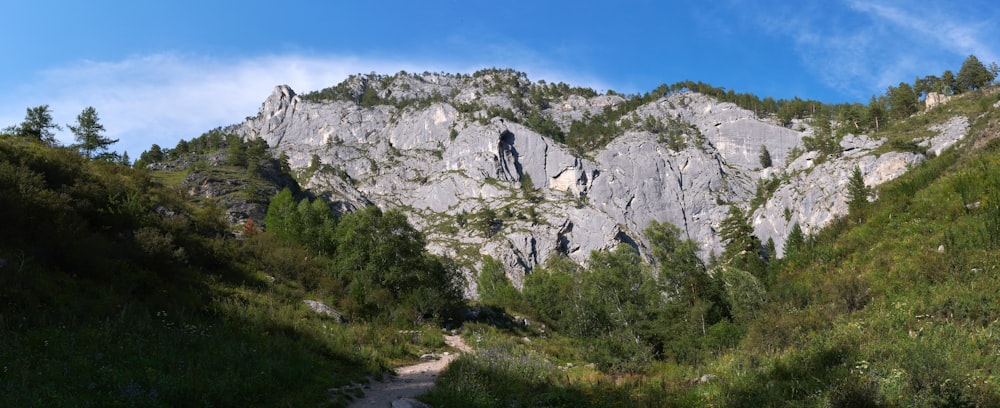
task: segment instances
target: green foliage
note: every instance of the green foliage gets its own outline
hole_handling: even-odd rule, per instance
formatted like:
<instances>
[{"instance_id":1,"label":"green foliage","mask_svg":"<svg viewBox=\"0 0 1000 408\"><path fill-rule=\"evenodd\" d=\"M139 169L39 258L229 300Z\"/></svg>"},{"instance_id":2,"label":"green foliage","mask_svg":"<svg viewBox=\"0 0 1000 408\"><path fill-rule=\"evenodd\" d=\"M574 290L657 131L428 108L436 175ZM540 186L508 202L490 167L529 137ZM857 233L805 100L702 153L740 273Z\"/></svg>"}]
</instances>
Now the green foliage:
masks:
<instances>
[{"instance_id":1,"label":"green foliage","mask_svg":"<svg viewBox=\"0 0 1000 408\"><path fill-rule=\"evenodd\" d=\"M541 200L541 194L539 190L535 188L533 181L530 175L526 172L521 174L520 179L520 187L522 194L523 198L531 202L537 202Z\"/></svg>"},{"instance_id":2,"label":"green foliage","mask_svg":"<svg viewBox=\"0 0 1000 408\"><path fill-rule=\"evenodd\" d=\"M546 265L537 267L529 274L525 278L523 294L525 301L538 312L539 317L547 321L551 325L561 328L569 329L573 316L580 311L577 307L578 303L578 284L582 269L580 265L565 256L558 255L549 258Z\"/></svg>"},{"instance_id":3,"label":"green foliage","mask_svg":"<svg viewBox=\"0 0 1000 408\"><path fill-rule=\"evenodd\" d=\"M384 212L373 206L344 216L338 222L333 245L338 249L330 264L335 275L345 283L345 288L353 304L346 312L361 317L388 317L406 322L420 322L428 318L445 319L451 317L455 307L461 300L461 278L456 268L438 257L427 254L423 248L427 245L422 234L411 226L400 212L393 210Z\"/></svg>"},{"instance_id":4,"label":"green foliage","mask_svg":"<svg viewBox=\"0 0 1000 408\"><path fill-rule=\"evenodd\" d=\"M735 321L741 323L746 323L755 319L758 312L767 300L767 292L763 284L757 277L750 273L733 267L725 267L719 272L725 285L726 300Z\"/></svg>"},{"instance_id":5,"label":"green foliage","mask_svg":"<svg viewBox=\"0 0 1000 408\"><path fill-rule=\"evenodd\" d=\"M649 309L659 298L656 294L655 284L647 269L643 267L638 253L632 248L626 245L620 245L612 252L597 251L591 254L590 265L582 280L583 291L592 303L590 307L596 315L595 325L589 328L593 334L607 333L616 330L624 330L629 332L631 339L637 337L638 333L633 332L635 326L642 320L647 318L646 314Z\"/></svg>"},{"instance_id":6,"label":"green foliage","mask_svg":"<svg viewBox=\"0 0 1000 408\"><path fill-rule=\"evenodd\" d=\"M709 299L713 298L711 279L708 274L705 265L697 255L697 244L690 239L681 241L680 236L680 231L677 227L667 223L660 223L653 221L646 229L644 233L650 243L653 256L659 264L659 276L661 284L666 286L666 290L672 301L691 306L700 299Z\"/></svg>"},{"instance_id":7,"label":"green foliage","mask_svg":"<svg viewBox=\"0 0 1000 408\"><path fill-rule=\"evenodd\" d=\"M977 90L990 84L997 74L991 72L975 55L969 55L962 65L955 80L957 90L961 92Z\"/></svg>"},{"instance_id":8,"label":"green foliage","mask_svg":"<svg viewBox=\"0 0 1000 408\"><path fill-rule=\"evenodd\" d=\"M491 237L500 231L503 226L503 221L498 216L495 210L489 207L485 207L473 215L473 225L475 229L483 233L487 238Z\"/></svg>"},{"instance_id":9,"label":"green foliage","mask_svg":"<svg viewBox=\"0 0 1000 408\"><path fill-rule=\"evenodd\" d=\"M871 194L871 189L865 183L863 175L859 167L855 167L848 181L847 198L848 207L851 212L856 212L868 207L869 203L869 197Z\"/></svg>"},{"instance_id":10,"label":"green foliage","mask_svg":"<svg viewBox=\"0 0 1000 408\"><path fill-rule=\"evenodd\" d=\"M740 207L733 205L729 207L727 218L722 221L719 232L720 237L725 243L722 259L723 263L732 269L746 271L756 277L763 282L768 282L767 265L761 254L762 245L759 239L754 235L754 231L746 214Z\"/></svg>"},{"instance_id":11,"label":"green foliage","mask_svg":"<svg viewBox=\"0 0 1000 408\"><path fill-rule=\"evenodd\" d=\"M766 146L762 145L760 151L758 158L761 168L770 168L773 164L771 155Z\"/></svg>"},{"instance_id":12,"label":"green foliage","mask_svg":"<svg viewBox=\"0 0 1000 408\"><path fill-rule=\"evenodd\" d=\"M224 142L226 149L226 164L233 166L246 168L251 172L255 171L262 161L270 158L267 142L261 138L256 138L245 140L241 137L235 134L224 134ZM182 150L180 142L171 152L171 155L174 159L179 154L187 152L191 149L186 145Z\"/></svg>"},{"instance_id":13,"label":"green foliage","mask_svg":"<svg viewBox=\"0 0 1000 408\"><path fill-rule=\"evenodd\" d=\"M341 281L349 297L343 305L348 316L367 319L388 318L404 322L420 322L428 318L448 319L461 298L461 281L457 270L442 259L426 254L424 236L410 226L403 215L397 211L382 212L375 206L337 218L329 206L321 200L296 202L290 190L284 189L271 201L265 221L269 233L281 240L310 248L316 254L330 256L330 271Z\"/></svg>"},{"instance_id":14,"label":"green foliage","mask_svg":"<svg viewBox=\"0 0 1000 408\"><path fill-rule=\"evenodd\" d=\"M824 113L818 113L811 121L814 131L812 136L806 136L802 138L804 148L808 151L817 151L826 155L838 153L840 148L838 141L832 130L829 116ZM856 110L851 109L847 110L846 117L840 118L845 124L849 124L853 123L855 127L859 126L858 122L860 115Z\"/></svg>"},{"instance_id":15,"label":"green foliage","mask_svg":"<svg viewBox=\"0 0 1000 408\"><path fill-rule=\"evenodd\" d=\"M664 293L668 298L664 305L654 329L655 345L662 355L680 362L695 363L705 357L705 353L719 351L732 346L738 337L739 329L731 325L728 319L730 313L724 292L723 281L709 274L705 265L698 256L696 244L691 240L680 240L680 230L671 224L652 222L644 232L650 243L654 259L659 263L659 282Z\"/></svg>"},{"instance_id":16,"label":"green foliage","mask_svg":"<svg viewBox=\"0 0 1000 408\"><path fill-rule=\"evenodd\" d=\"M776 174L768 178L760 178L757 183L754 197L751 199L750 204L751 211L765 204L767 201L781 185L784 179Z\"/></svg>"},{"instance_id":17,"label":"green foliage","mask_svg":"<svg viewBox=\"0 0 1000 408\"><path fill-rule=\"evenodd\" d=\"M450 364L437 382L438 386L422 398L437 406L487 407L506 406L513 407L546 406L582 406L586 401L581 394L566 390L571 386L558 368L541 354L519 345L494 333L485 333L478 330L474 333L483 339L477 353L462 356Z\"/></svg>"},{"instance_id":18,"label":"green foliage","mask_svg":"<svg viewBox=\"0 0 1000 408\"><path fill-rule=\"evenodd\" d=\"M384 275L385 284L407 283L401 297L381 305L388 319L408 321L398 325L356 321L343 324L311 312L301 301L315 298L346 311L353 302L344 282L335 277L332 259L309 248L276 239L267 232L234 240L222 218L222 207L206 202L196 207L183 192L157 184L147 172L113 163L87 160L72 150L49 147L17 137L0 136L0 216L6 220L0 237L0 358L6 368L0 372L0 406L189 406L196 395L200 406L318 406L331 403L328 389L383 372L387 367L426 352L427 343L415 344L399 329L435 330L429 326L415 326L408 317L429 315L460 299L457 288L447 278L459 276L445 261L422 252L422 240L399 238L397 231L406 236L406 222L372 221L386 245L421 249L416 261L370 246L356 248L391 262L409 262L404 274L416 275L413 281ZM326 203L301 201L294 208L307 226L301 233L311 238L309 227L335 228L321 217L330 213ZM357 260L346 242L335 246L346 259ZM383 264L375 265L390 274L397 271ZM362 275L368 272L364 266L355 269Z\"/></svg>"},{"instance_id":19,"label":"green foliage","mask_svg":"<svg viewBox=\"0 0 1000 408\"><path fill-rule=\"evenodd\" d=\"M502 308L516 308L520 307L522 300L521 294L513 285L507 277L502 264L490 256L486 256L483 260L483 265L479 273L477 284L477 292L479 296L479 302L485 305Z\"/></svg>"},{"instance_id":20,"label":"green foliage","mask_svg":"<svg viewBox=\"0 0 1000 408\"><path fill-rule=\"evenodd\" d=\"M60 126L54 122L48 105L41 105L36 107L28 108L24 121L20 124L7 127L4 131L19 137L38 142L51 146L56 145L55 135L53 130L61 130Z\"/></svg>"},{"instance_id":21,"label":"green foliage","mask_svg":"<svg viewBox=\"0 0 1000 408\"><path fill-rule=\"evenodd\" d=\"M287 241L291 241L297 239L301 231L300 217L297 211L297 204L290 189L285 188L271 200L264 220L267 231L279 239Z\"/></svg>"},{"instance_id":22,"label":"green foliage","mask_svg":"<svg viewBox=\"0 0 1000 408\"><path fill-rule=\"evenodd\" d=\"M559 329L594 342L586 353L604 370L628 372L642 371L651 359L653 351L651 343L655 339L649 331L661 303L655 281L632 247L621 245L614 252L596 251L591 254L590 266L584 270L572 265L570 260L556 258L545 268L539 268L529 276L525 286L525 298L530 305Z\"/></svg>"},{"instance_id":23,"label":"green foliage","mask_svg":"<svg viewBox=\"0 0 1000 408\"><path fill-rule=\"evenodd\" d=\"M166 157L159 145L153 144L149 150L143 152L140 156L139 160L136 160L135 167L141 169L146 168L149 164L162 162Z\"/></svg>"},{"instance_id":24,"label":"green foliage","mask_svg":"<svg viewBox=\"0 0 1000 408\"><path fill-rule=\"evenodd\" d=\"M101 135L105 130L104 126L99 122L99 118L96 110L92 107L86 107L77 117L77 126L67 125L74 135L78 143L77 147L84 153L84 157L93 158L95 152L99 154L105 152L111 144L117 143L118 139L113 140Z\"/></svg>"},{"instance_id":25,"label":"green foliage","mask_svg":"<svg viewBox=\"0 0 1000 408\"><path fill-rule=\"evenodd\" d=\"M891 116L895 119L904 119L915 113L919 110L918 102L918 96L915 90L908 84L901 81L897 87L889 87L886 93L889 100L889 109Z\"/></svg>"},{"instance_id":26,"label":"green foliage","mask_svg":"<svg viewBox=\"0 0 1000 408\"><path fill-rule=\"evenodd\" d=\"M793 257L800 253L805 247L805 236L800 225L797 221L792 227L787 236L784 245L783 250L784 258Z\"/></svg>"}]
</instances>

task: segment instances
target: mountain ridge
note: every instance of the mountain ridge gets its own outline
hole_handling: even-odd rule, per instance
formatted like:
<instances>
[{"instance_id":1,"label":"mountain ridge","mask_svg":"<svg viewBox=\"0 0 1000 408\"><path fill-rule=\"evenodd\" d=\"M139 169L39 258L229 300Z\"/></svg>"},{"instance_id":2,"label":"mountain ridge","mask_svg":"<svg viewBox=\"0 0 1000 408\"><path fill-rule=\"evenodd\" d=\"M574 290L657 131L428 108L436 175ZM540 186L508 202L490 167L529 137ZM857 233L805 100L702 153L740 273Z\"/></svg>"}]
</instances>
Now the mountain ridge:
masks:
<instances>
[{"instance_id":1,"label":"mountain ridge","mask_svg":"<svg viewBox=\"0 0 1000 408\"><path fill-rule=\"evenodd\" d=\"M403 209L416 226L427 233L431 251L463 259L472 274L484 254L500 258L511 280L520 288L523 275L558 251L584 264L590 252L628 243L644 254L647 245L641 232L650 221L670 221L701 246L703 259L721 251L722 243L717 231L729 204L749 207L752 200L761 198L757 184L775 178L783 181L751 214L756 232L762 241L773 240L778 256L788 231L797 221L808 234L846 212L846 195L842 188L854 167L860 167L870 187L892 179L927 157L925 152L885 150L880 139L849 134L836 141L837 150L830 161L820 152L804 152L803 140L816 134L806 120L791 119L789 124L692 91L667 92L637 106L629 106L634 98L529 81L525 75L508 70L484 70L473 75L413 74L354 76L334 88L299 96L289 86L276 86L256 116L228 129L246 139L263 139L279 154L287 155L291 169L327 168L300 182L316 194L355 208L366 205ZM577 130L611 117L617 133L604 145L582 153L565 141ZM458 221L464 215L485 215L499 214L486 224L497 224L497 231L476 231ZM764 169L756 162L765 148L773 163ZM960 126L946 137L954 143L963 133ZM544 92L552 88L565 90L552 96Z\"/></svg>"}]
</instances>

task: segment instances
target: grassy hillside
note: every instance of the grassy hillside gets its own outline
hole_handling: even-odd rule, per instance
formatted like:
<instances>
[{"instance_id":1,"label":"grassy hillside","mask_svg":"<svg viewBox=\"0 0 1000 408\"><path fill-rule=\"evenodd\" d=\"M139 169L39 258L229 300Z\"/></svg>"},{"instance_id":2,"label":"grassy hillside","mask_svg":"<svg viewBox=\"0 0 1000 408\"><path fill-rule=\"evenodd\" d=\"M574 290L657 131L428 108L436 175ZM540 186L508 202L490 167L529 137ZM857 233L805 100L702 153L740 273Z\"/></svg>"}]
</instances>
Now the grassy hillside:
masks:
<instances>
[{"instance_id":1,"label":"grassy hillside","mask_svg":"<svg viewBox=\"0 0 1000 408\"><path fill-rule=\"evenodd\" d=\"M466 323L461 332L480 352L456 360L427 399L436 406L796 406L999 406L1000 328L1000 251L1000 114L997 94L968 93L935 110L895 121L875 134L894 145L918 149L913 139L927 136L927 127L964 114L972 125L967 140L878 189L876 202L858 207L779 259L764 262L737 209L719 231L730 241L725 254L706 264L695 256L695 247L667 225L651 226L655 266L626 248L596 253L586 267L556 260L528 276L524 293L515 291L495 263L485 262L478 281L482 305L529 317L526 321L483 309L483 323ZM425 253L423 237L398 212L369 209L337 217L325 203L297 197L287 190L268 198L267 232L248 224L237 239L214 199L193 200L183 182L192 172L158 173L82 158L74 151L3 134L0 145L0 406L341 406L355 395L328 391L444 346L439 325L456 315L457 273L450 261ZM264 166L243 146L216 136L170 154L230 154L224 166L193 165L205 177L265 183L258 169L281 172L284 166ZM306 299L324 302L341 312L346 320L315 314L302 303ZM242 190L218 196L256 202L266 200Z\"/></svg>"},{"instance_id":2,"label":"grassy hillside","mask_svg":"<svg viewBox=\"0 0 1000 408\"><path fill-rule=\"evenodd\" d=\"M440 378L440 388L426 398L436 406L729 406L733 407L1000 406L1000 337L1000 255L1000 112L994 107L998 94L968 94L944 106L899 122L876 135L897 143L910 143L929 126L965 114L973 125L967 138L958 146L919 165L877 191L878 199L828 226L783 259L768 264L770 280L765 295L748 320L732 319L734 341L719 343L714 326L696 331L687 346L696 351L695 359L666 349L640 370L603 369L599 359L615 348L607 345L595 347L590 339L551 329L565 325L566 317L546 318L545 302L508 302L505 306L539 316L543 325L504 330L472 326L465 334L488 352L460 359ZM716 274L728 267L724 262L716 265ZM723 285L727 294L733 290L729 280ZM680 330L668 335L673 337L684 336Z\"/></svg>"},{"instance_id":3,"label":"grassy hillside","mask_svg":"<svg viewBox=\"0 0 1000 408\"><path fill-rule=\"evenodd\" d=\"M222 219L222 207L201 200L197 206L183 190L163 186L143 170L81 158L75 151L5 135L0 136L0 341L0 407L223 406L340 406L354 396L327 390L356 381L444 345L440 329L418 309L399 306L388 296L379 315L350 312L351 298L345 290L358 280L332 261L334 253L319 253L308 247L250 228L237 240ZM316 299L346 312L347 322L313 313L302 302ZM370 250L364 245L347 242L336 248L340 256ZM348 225L379 222L379 215L341 218ZM394 243L408 243L419 235L400 238ZM378 281L368 288L382 294ZM419 250L411 257L426 260Z\"/></svg>"}]
</instances>

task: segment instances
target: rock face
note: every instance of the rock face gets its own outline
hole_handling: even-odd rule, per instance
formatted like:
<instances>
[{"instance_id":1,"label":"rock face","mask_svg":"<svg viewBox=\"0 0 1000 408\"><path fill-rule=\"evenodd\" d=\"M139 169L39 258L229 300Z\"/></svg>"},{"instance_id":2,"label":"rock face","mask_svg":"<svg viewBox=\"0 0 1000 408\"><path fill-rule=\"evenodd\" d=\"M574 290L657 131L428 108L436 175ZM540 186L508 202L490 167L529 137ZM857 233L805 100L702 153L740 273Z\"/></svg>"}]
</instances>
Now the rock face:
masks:
<instances>
[{"instance_id":1,"label":"rock face","mask_svg":"<svg viewBox=\"0 0 1000 408\"><path fill-rule=\"evenodd\" d=\"M936 106L946 103L951 100L951 96L940 93L934 92L928 92L925 99L926 109L931 109Z\"/></svg>"},{"instance_id":2,"label":"rock face","mask_svg":"<svg viewBox=\"0 0 1000 408\"><path fill-rule=\"evenodd\" d=\"M524 275L556 253L564 253L584 264L592 251L628 244L647 254L643 230L651 221L670 222L700 244L704 255L722 250L717 230L730 204L746 205L754 195L758 180L774 176L787 179L752 215L756 232L763 241L773 238L779 251L790 227L798 221L807 234L846 212L844 187L853 168L860 167L869 186L897 177L925 157L913 152L880 152L883 141L854 135L843 138L841 156L814 165L815 152L788 157L800 145L804 133L777 125L735 105L691 92L676 93L645 104L624 117L634 124L650 116L664 123L683 124L683 131L669 135L618 120L624 133L597 151L583 156L526 126L526 113L517 121L493 113L526 105L531 84L522 77L500 73L472 77L433 74L403 75L366 81L350 80L342 84L352 96L346 100L307 100L286 86L278 86L265 101L258 115L230 129L247 138L262 138L277 151L287 155L292 169L312 169L310 178L299 183L347 211L368 205L400 209L427 235L431 251L454 257L477 271L481 256L488 255L501 261L515 285L521 287ZM621 106L625 100L617 95L585 96L572 94L536 110L566 132L573 123ZM926 141L936 152L955 142L969 124L958 121L937 130L948 138ZM365 107L354 99L365 92L375 93L389 102ZM760 169L759 154L765 148L771 153L773 168Z\"/></svg>"}]
</instances>

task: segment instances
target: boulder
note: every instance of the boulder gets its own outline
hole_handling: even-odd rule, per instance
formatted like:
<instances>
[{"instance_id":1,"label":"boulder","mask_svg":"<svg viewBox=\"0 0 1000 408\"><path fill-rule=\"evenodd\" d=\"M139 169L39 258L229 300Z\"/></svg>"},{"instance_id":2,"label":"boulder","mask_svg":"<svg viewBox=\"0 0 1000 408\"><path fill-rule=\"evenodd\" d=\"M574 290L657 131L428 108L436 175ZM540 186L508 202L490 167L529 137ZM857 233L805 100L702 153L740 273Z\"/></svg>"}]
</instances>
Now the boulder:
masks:
<instances>
[{"instance_id":1,"label":"boulder","mask_svg":"<svg viewBox=\"0 0 1000 408\"><path fill-rule=\"evenodd\" d=\"M303 302L314 312L321 315L326 316L333 318L335 322L341 323L345 321L343 315L332 308L321 302L313 300L304 300Z\"/></svg>"},{"instance_id":2,"label":"boulder","mask_svg":"<svg viewBox=\"0 0 1000 408\"><path fill-rule=\"evenodd\" d=\"M430 405L414 399L410 398L401 398L394 400L390 403L391 408L430 408Z\"/></svg>"}]
</instances>

